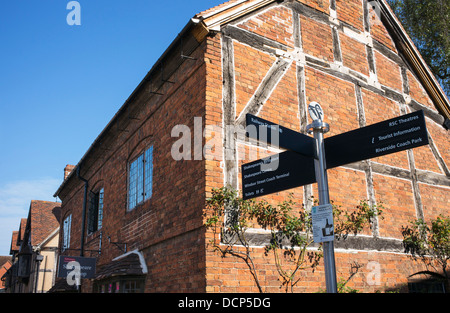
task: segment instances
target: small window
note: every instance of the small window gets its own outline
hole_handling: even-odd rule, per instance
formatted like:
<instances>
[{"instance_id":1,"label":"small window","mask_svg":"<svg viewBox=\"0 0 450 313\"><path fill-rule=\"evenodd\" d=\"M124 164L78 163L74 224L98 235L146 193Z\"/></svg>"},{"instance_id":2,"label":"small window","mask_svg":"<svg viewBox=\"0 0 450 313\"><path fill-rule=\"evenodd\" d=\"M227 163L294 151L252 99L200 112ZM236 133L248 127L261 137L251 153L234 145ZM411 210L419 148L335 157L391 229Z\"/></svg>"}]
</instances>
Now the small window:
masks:
<instances>
[{"instance_id":1,"label":"small window","mask_svg":"<svg viewBox=\"0 0 450 313\"><path fill-rule=\"evenodd\" d=\"M134 209L137 205L142 203L152 197L153 163L153 147L151 147L142 154L138 156L136 160L132 162L129 166L128 180L129 184L128 191L128 209L130 210Z\"/></svg>"},{"instance_id":2,"label":"small window","mask_svg":"<svg viewBox=\"0 0 450 313\"><path fill-rule=\"evenodd\" d=\"M70 248L70 239L71 227L72 215L70 215L64 220L63 225L63 250L61 251L65 251L65 250Z\"/></svg>"},{"instance_id":3,"label":"small window","mask_svg":"<svg viewBox=\"0 0 450 313\"><path fill-rule=\"evenodd\" d=\"M94 286L94 291L100 293L144 293L145 280L142 278L140 278L125 277L120 279L114 278L106 279L105 281L97 282Z\"/></svg>"},{"instance_id":4,"label":"small window","mask_svg":"<svg viewBox=\"0 0 450 313\"><path fill-rule=\"evenodd\" d=\"M103 212L104 193L104 189L101 189L98 193L90 192L90 203L88 217L88 233L91 234L101 229L102 228Z\"/></svg>"}]
</instances>

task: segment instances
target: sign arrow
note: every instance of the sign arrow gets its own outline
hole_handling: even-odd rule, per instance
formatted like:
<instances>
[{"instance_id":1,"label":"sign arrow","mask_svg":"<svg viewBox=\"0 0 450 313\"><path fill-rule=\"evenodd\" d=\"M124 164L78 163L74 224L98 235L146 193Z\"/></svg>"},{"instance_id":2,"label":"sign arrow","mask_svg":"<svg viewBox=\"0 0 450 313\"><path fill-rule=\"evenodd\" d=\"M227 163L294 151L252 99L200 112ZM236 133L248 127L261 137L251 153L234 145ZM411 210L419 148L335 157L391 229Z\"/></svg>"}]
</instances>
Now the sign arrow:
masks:
<instances>
[{"instance_id":1,"label":"sign arrow","mask_svg":"<svg viewBox=\"0 0 450 313\"><path fill-rule=\"evenodd\" d=\"M294 151L304 156L310 157L314 157L314 139L306 135L257 117L251 114L246 114L247 132L247 137L258 140L279 148Z\"/></svg>"},{"instance_id":2,"label":"sign arrow","mask_svg":"<svg viewBox=\"0 0 450 313\"><path fill-rule=\"evenodd\" d=\"M325 148L327 169L329 169L356 162L386 155L418 147L429 144L428 134L423 111L418 111L413 113L388 120L362 128L325 139Z\"/></svg>"},{"instance_id":3,"label":"sign arrow","mask_svg":"<svg viewBox=\"0 0 450 313\"><path fill-rule=\"evenodd\" d=\"M247 136L288 150L288 151L267 158L242 165L242 177L243 199L249 199L310 184L317 182L314 160L315 139L276 124L248 114L247 119ZM329 169L422 146L429 144L427 129L423 110L412 113L335 136L324 140L326 160L326 168Z\"/></svg>"},{"instance_id":4,"label":"sign arrow","mask_svg":"<svg viewBox=\"0 0 450 313\"><path fill-rule=\"evenodd\" d=\"M280 154L277 154L270 157L242 165L242 177L243 199L245 200L270 194L314 183L316 182L314 163L313 158L303 156L293 151L287 151Z\"/></svg>"}]
</instances>

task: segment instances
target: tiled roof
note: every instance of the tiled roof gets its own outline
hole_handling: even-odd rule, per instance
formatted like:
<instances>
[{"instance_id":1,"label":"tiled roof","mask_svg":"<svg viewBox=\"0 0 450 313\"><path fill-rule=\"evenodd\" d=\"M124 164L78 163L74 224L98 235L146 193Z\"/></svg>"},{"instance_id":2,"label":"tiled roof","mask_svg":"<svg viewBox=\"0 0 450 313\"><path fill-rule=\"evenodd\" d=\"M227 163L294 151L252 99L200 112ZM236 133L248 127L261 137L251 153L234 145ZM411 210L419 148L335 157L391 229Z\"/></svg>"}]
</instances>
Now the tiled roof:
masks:
<instances>
[{"instance_id":1,"label":"tiled roof","mask_svg":"<svg viewBox=\"0 0 450 313\"><path fill-rule=\"evenodd\" d=\"M50 235L55 229L59 227L60 203L32 200L30 207L31 231L31 245L38 245Z\"/></svg>"}]
</instances>

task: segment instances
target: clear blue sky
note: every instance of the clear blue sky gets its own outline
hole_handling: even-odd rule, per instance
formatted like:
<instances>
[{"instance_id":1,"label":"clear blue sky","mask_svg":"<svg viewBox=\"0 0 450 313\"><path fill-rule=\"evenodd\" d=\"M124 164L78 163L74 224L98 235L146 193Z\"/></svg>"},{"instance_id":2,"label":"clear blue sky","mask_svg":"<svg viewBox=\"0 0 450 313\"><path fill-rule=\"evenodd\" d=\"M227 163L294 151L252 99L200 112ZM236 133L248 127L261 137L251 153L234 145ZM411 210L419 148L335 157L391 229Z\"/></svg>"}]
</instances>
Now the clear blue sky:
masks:
<instances>
[{"instance_id":1,"label":"clear blue sky","mask_svg":"<svg viewBox=\"0 0 450 313\"><path fill-rule=\"evenodd\" d=\"M170 1L136 0L125 1L111 0L78 0L81 7L81 25L68 26L66 19L71 10L65 9L70 0L12 1L0 1L0 255L9 255L12 230L18 230L21 217L26 219L31 199L54 201L53 195L63 180L63 170L66 164L77 164L89 147L176 36L196 13L225 2L225 0L176 0Z\"/></svg>"}]
</instances>

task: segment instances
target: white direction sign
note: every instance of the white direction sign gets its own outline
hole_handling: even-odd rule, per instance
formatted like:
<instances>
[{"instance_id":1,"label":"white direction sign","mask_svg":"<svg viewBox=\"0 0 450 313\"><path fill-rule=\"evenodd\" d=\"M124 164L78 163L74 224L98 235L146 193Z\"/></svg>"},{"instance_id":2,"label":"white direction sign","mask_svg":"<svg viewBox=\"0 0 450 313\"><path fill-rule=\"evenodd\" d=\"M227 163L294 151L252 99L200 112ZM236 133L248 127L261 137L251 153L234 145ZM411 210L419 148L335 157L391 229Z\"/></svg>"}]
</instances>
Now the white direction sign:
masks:
<instances>
[{"instance_id":1,"label":"white direction sign","mask_svg":"<svg viewBox=\"0 0 450 313\"><path fill-rule=\"evenodd\" d=\"M311 213L312 217L313 231L313 238L315 243L319 243L328 242L334 241L335 238L334 231L333 208L331 204L323 205L313 207Z\"/></svg>"}]
</instances>

